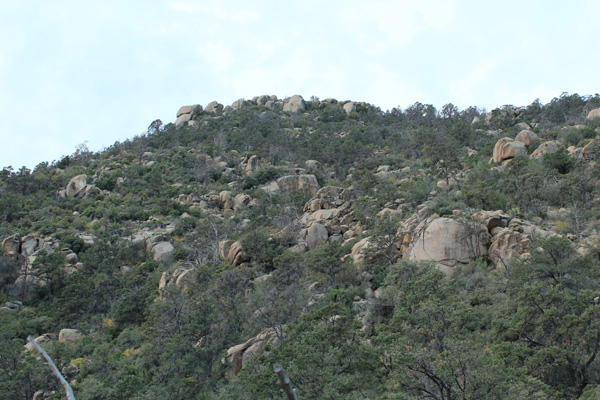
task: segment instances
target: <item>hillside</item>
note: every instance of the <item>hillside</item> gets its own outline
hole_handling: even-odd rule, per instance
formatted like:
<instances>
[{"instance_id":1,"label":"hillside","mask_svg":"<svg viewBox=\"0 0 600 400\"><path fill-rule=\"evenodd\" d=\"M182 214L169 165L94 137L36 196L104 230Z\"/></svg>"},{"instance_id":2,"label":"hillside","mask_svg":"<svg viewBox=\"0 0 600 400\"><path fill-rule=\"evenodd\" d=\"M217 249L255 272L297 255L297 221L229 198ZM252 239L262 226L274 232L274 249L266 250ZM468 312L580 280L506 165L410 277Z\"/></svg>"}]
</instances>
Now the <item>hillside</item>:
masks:
<instances>
[{"instance_id":1,"label":"hillside","mask_svg":"<svg viewBox=\"0 0 600 400\"><path fill-rule=\"evenodd\" d=\"M509 105L489 112L473 107L461 111L450 103L439 110L425 103L384 112L375 105L359 102L262 96L225 106L216 102L180 107L172 124L153 120L146 133L93 154L84 146L55 163L41 163L33 170L5 167L0 177L0 333L0 399L61 399L63 391L46 366L24 346L28 335L37 337L73 386L77 399L283 399L272 366L282 365L301 399L593 399L600 394L600 163L600 97L563 94L547 104Z\"/></svg>"}]
</instances>

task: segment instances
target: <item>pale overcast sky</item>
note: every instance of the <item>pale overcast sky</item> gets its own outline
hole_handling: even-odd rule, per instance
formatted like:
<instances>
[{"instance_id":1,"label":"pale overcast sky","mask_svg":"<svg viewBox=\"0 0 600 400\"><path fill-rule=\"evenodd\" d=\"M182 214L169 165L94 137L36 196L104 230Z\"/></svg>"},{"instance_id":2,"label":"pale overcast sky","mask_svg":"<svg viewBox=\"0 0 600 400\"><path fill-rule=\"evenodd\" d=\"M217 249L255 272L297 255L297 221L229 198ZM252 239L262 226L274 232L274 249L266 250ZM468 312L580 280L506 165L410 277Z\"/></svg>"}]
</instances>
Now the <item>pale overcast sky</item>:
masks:
<instances>
[{"instance_id":1,"label":"pale overcast sky","mask_svg":"<svg viewBox=\"0 0 600 400\"><path fill-rule=\"evenodd\" d=\"M189 104L207 105L212 99L228 105L237 99L272 93L282 98L295 94L369 102L385 110L421 102L439 107L450 102L463 109L472 105L490 109L506 104L525 106L538 98L545 103L564 92L592 95L599 92L600 0L552 1L370 0L235 1L102 0L0 1L0 166L33 167L43 161L52 161L73 153L77 145L86 141L93 152L144 132L154 119L173 123L178 107Z\"/></svg>"}]
</instances>

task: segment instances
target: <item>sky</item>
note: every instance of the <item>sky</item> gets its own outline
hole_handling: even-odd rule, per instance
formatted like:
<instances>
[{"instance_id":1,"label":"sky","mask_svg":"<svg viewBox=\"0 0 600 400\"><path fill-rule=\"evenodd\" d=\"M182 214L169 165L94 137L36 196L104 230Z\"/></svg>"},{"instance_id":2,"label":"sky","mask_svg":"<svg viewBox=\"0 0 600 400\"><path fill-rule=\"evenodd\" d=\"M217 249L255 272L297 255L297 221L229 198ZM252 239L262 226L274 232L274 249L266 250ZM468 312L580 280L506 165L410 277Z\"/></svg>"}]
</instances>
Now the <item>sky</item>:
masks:
<instances>
[{"instance_id":1,"label":"sky","mask_svg":"<svg viewBox=\"0 0 600 400\"><path fill-rule=\"evenodd\" d=\"M52 162L75 152L77 146L84 143L94 152L146 132L152 121L174 122L176 112L181 105L206 104L214 100L227 105L238 99L267 94L283 98L298 94L309 100L311 96L368 102L387 110L396 107L405 108L416 102L432 104L438 109L450 102L462 109L475 105L489 110L507 104L524 107L537 99L545 103L565 92L592 96L600 91L599 0L546 1L378 0L304 0L297 2L274 1L114 0L0 0L0 167L34 167L44 161Z\"/></svg>"}]
</instances>

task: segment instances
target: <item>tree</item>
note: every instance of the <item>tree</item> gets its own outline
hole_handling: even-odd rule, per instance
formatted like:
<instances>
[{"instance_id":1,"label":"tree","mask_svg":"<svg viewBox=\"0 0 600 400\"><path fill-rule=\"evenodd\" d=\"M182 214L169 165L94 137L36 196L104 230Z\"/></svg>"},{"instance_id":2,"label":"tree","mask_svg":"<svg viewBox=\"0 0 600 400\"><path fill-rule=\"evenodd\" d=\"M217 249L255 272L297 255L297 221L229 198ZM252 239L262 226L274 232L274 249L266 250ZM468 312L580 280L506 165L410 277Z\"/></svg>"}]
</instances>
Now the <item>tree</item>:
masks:
<instances>
[{"instance_id":1,"label":"tree","mask_svg":"<svg viewBox=\"0 0 600 400\"><path fill-rule=\"evenodd\" d=\"M531 257L517 264L511 271L509 281L510 306L504 317L496 322L499 338L508 342L505 347L514 349L505 353L517 358L519 364L527 369L527 373L561 392L565 398L578 398L589 383L597 381L600 372L598 354L600 347L600 309L594 300L598 296L600 288L598 263L590 257L582 257L578 255L568 239L561 237L552 237L546 240L535 241L532 245Z\"/></svg>"},{"instance_id":2,"label":"tree","mask_svg":"<svg viewBox=\"0 0 600 400\"><path fill-rule=\"evenodd\" d=\"M424 398L441 400L464 399L503 399L509 385L509 375L497 365L487 346L488 338L484 331L484 319L478 310L462 300L453 282L447 279L444 273L430 266L404 262L392 267L385 281L388 295L395 298L393 316L388 323L380 325L373 340L379 347L387 349L383 362L389 373L386 379L387 397L401 399Z\"/></svg>"},{"instance_id":3,"label":"tree","mask_svg":"<svg viewBox=\"0 0 600 400\"><path fill-rule=\"evenodd\" d=\"M378 367L379 352L362 339L358 324L350 307L351 299L344 290L333 290L328 293L320 304L316 305L313 311L304 314L281 346L274 349L267 355L255 356L250 359L235 381L226 389L227 393L223 398L248 399L278 399L282 396L273 369L274 364L282 365L301 399L356 399L373 398L379 383L381 371Z\"/></svg>"}]
</instances>

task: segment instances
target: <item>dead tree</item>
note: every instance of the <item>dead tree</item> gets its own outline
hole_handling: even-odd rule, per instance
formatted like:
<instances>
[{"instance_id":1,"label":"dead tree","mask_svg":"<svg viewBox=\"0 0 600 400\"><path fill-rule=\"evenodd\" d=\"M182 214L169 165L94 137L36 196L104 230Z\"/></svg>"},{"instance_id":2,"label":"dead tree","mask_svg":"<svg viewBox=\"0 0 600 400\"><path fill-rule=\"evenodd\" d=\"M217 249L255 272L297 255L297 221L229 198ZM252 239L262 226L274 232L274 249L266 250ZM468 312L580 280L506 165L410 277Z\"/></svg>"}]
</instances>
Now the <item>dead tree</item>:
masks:
<instances>
[{"instance_id":1,"label":"dead tree","mask_svg":"<svg viewBox=\"0 0 600 400\"><path fill-rule=\"evenodd\" d=\"M291 382L289 378L285 373L281 365L274 365L274 371L277 375L279 380L279 385L285 393L288 400L298 400L295 389L292 388Z\"/></svg>"},{"instance_id":2,"label":"dead tree","mask_svg":"<svg viewBox=\"0 0 600 400\"><path fill-rule=\"evenodd\" d=\"M71 387L64 377L62 375L50 357L46 352L35 340L32 336L28 336L28 340L42 355L46 360L48 365L51 369L53 373L57 378L66 391L67 400L75 400L75 397Z\"/></svg>"}]
</instances>

